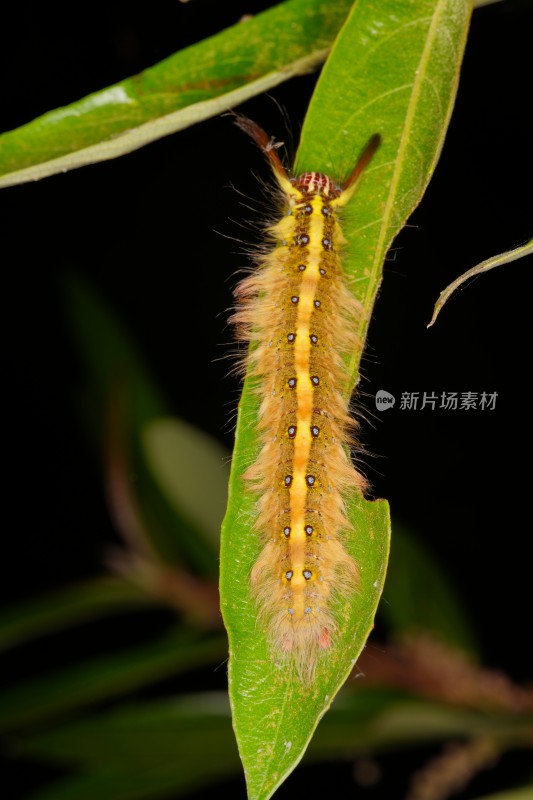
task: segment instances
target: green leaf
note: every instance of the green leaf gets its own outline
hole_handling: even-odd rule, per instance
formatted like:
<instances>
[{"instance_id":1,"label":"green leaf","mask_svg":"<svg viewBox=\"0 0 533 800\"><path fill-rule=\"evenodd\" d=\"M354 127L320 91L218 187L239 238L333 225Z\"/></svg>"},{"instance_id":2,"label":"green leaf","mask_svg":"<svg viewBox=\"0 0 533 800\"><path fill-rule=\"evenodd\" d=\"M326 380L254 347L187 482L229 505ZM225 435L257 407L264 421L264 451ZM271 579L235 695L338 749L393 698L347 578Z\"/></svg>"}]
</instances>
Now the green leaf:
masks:
<instances>
[{"instance_id":1,"label":"green leaf","mask_svg":"<svg viewBox=\"0 0 533 800\"><path fill-rule=\"evenodd\" d=\"M437 160L451 113L471 9L468 0L431 0L406 2L358 0L334 46L320 78L304 126L294 172L318 170L345 181L366 142L377 132L383 144L362 176L347 211L343 232L348 240L345 263L348 280L366 313L362 315L360 343L351 357L351 388L356 381L362 349L388 246L422 196ZM249 575L260 548L251 530L255 513L254 501L245 490L240 476L257 448L255 425L259 406L250 380L246 381L240 405L228 509L223 527L221 559L221 601L230 641L230 692L234 724L251 800L268 800L301 758L318 723L358 657L369 634L384 579L388 550L388 520L386 503L361 500L349 504L349 517L358 535L348 549L358 562L362 578L360 592L346 603L337 649L328 662L319 665L315 682L308 689L290 680L273 662L268 650L266 631L256 622L256 608L249 592Z\"/></svg>"},{"instance_id":2,"label":"green leaf","mask_svg":"<svg viewBox=\"0 0 533 800\"><path fill-rule=\"evenodd\" d=\"M334 696L347 677L370 632L385 573L388 551L388 505L382 501L371 503L362 499L353 502L349 510L349 522L358 533L357 541L345 545L357 562L360 572L359 592L349 606L334 609L341 614L337 634L339 645L326 664L318 664L316 682L310 688L297 681L287 683L287 676L273 663L268 646L266 633L257 626L255 602L248 595L250 569L259 554L258 541L250 536L250 521L254 513L254 498L241 497L238 506L230 503L224 525L221 564L221 586L223 615L230 639L230 691L234 727L247 777L251 797L271 796L254 793L254 778L269 777L279 785L300 759L321 717L329 707ZM240 475L246 461L237 438L234 470L230 488L230 498L236 493L242 494ZM251 404L249 397L241 401L241 415L245 416Z\"/></svg>"},{"instance_id":3,"label":"green leaf","mask_svg":"<svg viewBox=\"0 0 533 800\"><path fill-rule=\"evenodd\" d=\"M74 168L121 156L157 139L224 112L238 104L291 78L311 71L323 62L329 48L350 7L348 0L325 4L320 0L290 0L175 54L141 73L88 96L68 106L54 110L15 130L2 134L0 141L0 187L38 179Z\"/></svg>"},{"instance_id":4,"label":"green leaf","mask_svg":"<svg viewBox=\"0 0 533 800\"><path fill-rule=\"evenodd\" d=\"M475 266L463 274L442 291L435 305L432 317L427 327L431 327L434 323L441 309L453 293L466 281L470 278L490 270L503 264L512 262L525 256L533 254L533 238L530 241L519 247L488 259Z\"/></svg>"},{"instance_id":5,"label":"green leaf","mask_svg":"<svg viewBox=\"0 0 533 800\"><path fill-rule=\"evenodd\" d=\"M8 731L48 720L73 709L78 709L92 703L127 693L158 680L179 674L223 659L227 648L225 636L207 637L195 632L177 629L161 639L78 664L62 670L14 685L0 695L0 731Z\"/></svg>"},{"instance_id":6,"label":"green leaf","mask_svg":"<svg viewBox=\"0 0 533 800\"><path fill-rule=\"evenodd\" d=\"M140 607L153 606L155 599L149 596L140 588L122 578L104 577L67 587L55 593L25 602L3 610L0 616L0 649L14 646L34 637L50 633L97 618L130 610L135 611Z\"/></svg>"},{"instance_id":7,"label":"green leaf","mask_svg":"<svg viewBox=\"0 0 533 800\"><path fill-rule=\"evenodd\" d=\"M468 622L468 617L457 596L457 591L437 561L418 539L407 532L405 528L393 522L394 536L390 562L379 612L395 638L414 633L429 632L471 653L477 650L475 634Z\"/></svg>"},{"instance_id":8,"label":"green leaf","mask_svg":"<svg viewBox=\"0 0 533 800\"><path fill-rule=\"evenodd\" d=\"M348 213L345 227L348 241L346 262L356 295L367 312L361 323L361 340L363 344L382 273L382 265L390 244L420 200L435 168L452 111L471 10L470 0L409 0L400 4L395 0L384 0L378 4L358 0L322 72L305 121L295 167L297 173L312 169L322 171L343 181L349 175L359 153L372 134L381 134L382 146L363 176ZM360 355L359 350L352 359L353 373L357 374Z\"/></svg>"}]
</instances>

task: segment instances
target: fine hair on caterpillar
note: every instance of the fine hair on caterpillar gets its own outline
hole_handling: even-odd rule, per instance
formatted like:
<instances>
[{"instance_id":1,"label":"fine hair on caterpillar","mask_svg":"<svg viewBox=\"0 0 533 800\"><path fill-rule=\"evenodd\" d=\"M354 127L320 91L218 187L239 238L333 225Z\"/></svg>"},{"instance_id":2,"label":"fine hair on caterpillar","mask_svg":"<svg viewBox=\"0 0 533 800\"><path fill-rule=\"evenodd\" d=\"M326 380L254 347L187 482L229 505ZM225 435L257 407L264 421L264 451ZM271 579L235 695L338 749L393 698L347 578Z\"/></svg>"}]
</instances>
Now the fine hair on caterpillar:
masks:
<instances>
[{"instance_id":1,"label":"fine hair on caterpillar","mask_svg":"<svg viewBox=\"0 0 533 800\"><path fill-rule=\"evenodd\" d=\"M354 466L349 454L356 445L354 433L356 428L345 393L350 381L346 360L357 345L357 334L362 308L349 289L342 263L343 236L340 219L342 210L355 191L357 181L379 145L379 136L372 137L342 188L321 172L309 172L289 177L278 154L278 147L257 124L239 115L235 123L252 138L269 160L284 203L284 216L266 231L272 246L258 258L257 268L239 283L234 293L239 304L232 318L241 340L249 344L246 363L260 401L256 421L260 453L242 476L249 490L258 496L254 526L263 546L250 575L251 592L257 603L259 620L266 627L272 656L294 667L295 674L304 684L312 681L319 659L335 646L337 627L334 606L357 590L358 568L344 543L357 535L347 517L346 504L350 496L363 493L367 482Z\"/></svg>"}]
</instances>

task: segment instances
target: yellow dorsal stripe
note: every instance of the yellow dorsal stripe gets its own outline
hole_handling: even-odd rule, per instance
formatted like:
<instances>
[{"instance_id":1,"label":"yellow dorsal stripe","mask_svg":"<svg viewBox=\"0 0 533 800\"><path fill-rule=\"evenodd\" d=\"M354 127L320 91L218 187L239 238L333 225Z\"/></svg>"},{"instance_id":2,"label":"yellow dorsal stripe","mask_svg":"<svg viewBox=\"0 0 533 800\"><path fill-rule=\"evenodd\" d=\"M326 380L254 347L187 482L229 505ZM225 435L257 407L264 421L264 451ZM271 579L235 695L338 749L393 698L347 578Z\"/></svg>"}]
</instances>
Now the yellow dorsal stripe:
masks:
<instances>
[{"instance_id":1,"label":"yellow dorsal stripe","mask_svg":"<svg viewBox=\"0 0 533 800\"><path fill-rule=\"evenodd\" d=\"M302 590L306 583L303 572L306 566L305 561L306 537L305 529L308 488L306 480L309 473L309 460L311 448L311 429L313 406L313 389L310 372L311 350L311 322L317 291L321 276L319 271L320 257L323 251L322 243L324 226L324 218L321 213L322 199L318 196L305 200L312 208L307 231L309 238L306 255L301 261L307 268L302 272L296 321L296 335L294 359L297 381L296 387L297 397L296 425L297 433L294 444L292 481L290 492L291 535L290 540L290 567L292 571L291 586L293 593L292 605L296 619L301 619L305 611L305 598Z\"/></svg>"}]
</instances>

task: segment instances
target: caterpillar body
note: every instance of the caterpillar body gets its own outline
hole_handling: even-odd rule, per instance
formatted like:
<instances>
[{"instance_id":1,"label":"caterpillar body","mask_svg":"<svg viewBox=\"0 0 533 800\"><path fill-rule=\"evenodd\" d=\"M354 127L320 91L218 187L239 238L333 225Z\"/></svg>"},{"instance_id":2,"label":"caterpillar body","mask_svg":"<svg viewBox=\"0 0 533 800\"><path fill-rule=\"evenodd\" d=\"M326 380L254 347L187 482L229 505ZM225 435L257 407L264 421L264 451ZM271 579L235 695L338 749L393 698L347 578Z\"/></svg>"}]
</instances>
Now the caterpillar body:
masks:
<instances>
[{"instance_id":1,"label":"caterpillar body","mask_svg":"<svg viewBox=\"0 0 533 800\"><path fill-rule=\"evenodd\" d=\"M274 247L260 259L257 269L235 288L238 305L233 318L241 338L249 343L247 364L261 399L257 422L261 452L243 475L246 484L259 495L255 527L264 545L251 574L251 591L257 602L259 615L268 629L270 648L275 658L286 657L291 661L301 681L311 682L321 653L334 645L336 626L331 601L357 591L358 567L343 545L346 537L355 535L346 516L346 498L353 492L363 492L367 483L353 465L348 451L355 445L355 422L350 415L345 391L350 379L345 360L356 344L361 307L348 288L342 264L342 248L345 243L339 220L340 212L353 193L357 179L379 145L378 135L371 138L349 179L342 188L321 172L308 172L289 178L268 135L252 121L240 116L235 123L255 140L268 158L284 200L285 212L281 220L267 230Z\"/></svg>"}]
</instances>

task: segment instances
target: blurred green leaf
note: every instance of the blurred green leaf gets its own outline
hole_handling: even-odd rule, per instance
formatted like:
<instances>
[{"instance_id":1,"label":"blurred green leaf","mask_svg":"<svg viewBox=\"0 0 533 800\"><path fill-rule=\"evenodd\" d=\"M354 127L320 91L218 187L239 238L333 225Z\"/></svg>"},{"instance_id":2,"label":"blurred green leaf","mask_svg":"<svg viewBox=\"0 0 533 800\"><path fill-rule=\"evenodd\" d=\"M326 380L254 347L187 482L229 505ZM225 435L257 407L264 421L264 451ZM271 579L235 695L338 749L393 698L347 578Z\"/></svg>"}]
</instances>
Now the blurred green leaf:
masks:
<instances>
[{"instance_id":1,"label":"blurred green leaf","mask_svg":"<svg viewBox=\"0 0 533 800\"><path fill-rule=\"evenodd\" d=\"M169 495L168 472L162 485L161 457L160 450L154 453L152 438L142 438L150 425L168 414L166 402L145 364L136 344L115 313L83 278L70 274L65 280L66 308L72 332L85 364L84 389L82 393L83 408L91 433L91 441L97 440L105 450L107 494L115 521L124 539L143 557L169 565L187 562L203 574L215 577L217 573L216 554L211 535L199 527L205 520L205 512L195 504L195 514L191 513L192 498L182 510L177 508L176 482L183 478L183 471L174 477L174 492ZM207 436L190 428L186 443L189 453L194 435L198 446L204 453L204 460L212 464L211 473L216 471L213 460L217 461L212 442L207 446ZM146 462L147 454L158 470L156 475ZM177 447L184 445L174 437L174 443ZM164 456L168 465L168 449Z\"/></svg>"},{"instance_id":2,"label":"blurred green leaf","mask_svg":"<svg viewBox=\"0 0 533 800\"><path fill-rule=\"evenodd\" d=\"M137 586L121 578L105 577L67 587L59 591L7 608L0 613L0 649L17 645L33 637L46 634L97 618L130 610L134 611L141 607L151 606L157 601Z\"/></svg>"},{"instance_id":3,"label":"blurred green leaf","mask_svg":"<svg viewBox=\"0 0 533 800\"><path fill-rule=\"evenodd\" d=\"M203 536L218 554L220 528L227 501L227 488L229 476L229 454L216 440L197 428L179 419L166 417L153 420L145 425L141 432L142 443L147 465L178 516L183 515L198 532L198 536Z\"/></svg>"},{"instance_id":4,"label":"blurred green leaf","mask_svg":"<svg viewBox=\"0 0 533 800\"><path fill-rule=\"evenodd\" d=\"M120 800L171 795L182 796L199 787L215 784L226 776L238 774L240 764L231 725L226 693L212 693L137 705L91 717L30 739L19 741L15 751L20 755L36 757L54 762L76 764L84 767L84 772L35 793L34 800L95 800Z\"/></svg>"},{"instance_id":5,"label":"blurred green leaf","mask_svg":"<svg viewBox=\"0 0 533 800\"><path fill-rule=\"evenodd\" d=\"M213 757L219 750L234 751L237 760L237 750L232 737L227 695L223 692L208 692L131 704L85 717L33 736L18 739L16 749L19 754L29 754L60 761L66 761L92 767L114 766L133 769L177 760L185 770L190 762L192 770L206 767L206 749Z\"/></svg>"},{"instance_id":6,"label":"blurred green leaf","mask_svg":"<svg viewBox=\"0 0 533 800\"><path fill-rule=\"evenodd\" d=\"M391 557L380 609L380 613L394 636L399 637L414 633L429 632L471 653L477 650L476 637L458 597L457 590L436 560L420 541L408 533L404 527L395 521Z\"/></svg>"},{"instance_id":7,"label":"blurred green leaf","mask_svg":"<svg viewBox=\"0 0 533 800\"><path fill-rule=\"evenodd\" d=\"M512 789L494 794L486 795L482 797L476 798L476 800L532 800L533 796L533 783L526 786L519 788Z\"/></svg>"},{"instance_id":8,"label":"blurred green leaf","mask_svg":"<svg viewBox=\"0 0 533 800\"><path fill-rule=\"evenodd\" d=\"M66 313L73 336L85 363L86 375L83 395L86 409L93 411L93 427L101 430L112 392L121 387L128 394L126 429L138 431L143 424L168 412L167 404L154 379L146 367L138 347L114 310L81 275L72 273L65 276L64 283Z\"/></svg>"},{"instance_id":9,"label":"blurred green leaf","mask_svg":"<svg viewBox=\"0 0 533 800\"><path fill-rule=\"evenodd\" d=\"M321 170L343 183L370 137L379 132L383 143L358 183L358 188L346 210L343 232L348 241L345 251L345 269L350 286L363 307L359 343L352 356L346 395L357 381L360 358L388 247L422 196L437 161L451 113L472 5L466 0L419 0L399 4L396 0L358 0L341 31L321 75L305 121L294 172ZM246 775L250 800L267 800L300 760L318 723L358 657L370 632L385 573L388 547L388 521L385 503L348 502L350 519L357 534L346 546L359 564L362 579L359 592L345 605L336 649L319 665L315 682L308 689L276 665L269 652L266 629L256 622L256 606L249 593L249 576L261 545L250 532L257 500L246 491L240 476L258 448L256 420L260 409L251 380L247 380L240 404L227 514L223 527L221 561L221 595L223 612L230 639L230 692L235 730Z\"/></svg>"},{"instance_id":10,"label":"blurred green leaf","mask_svg":"<svg viewBox=\"0 0 533 800\"><path fill-rule=\"evenodd\" d=\"M70 105L50 112L17 129L3 134L0 140L0 187L38 179L88 164L110 159L132 151L150 142L230 109L236 105L291 78L311 71L321 64L350 7L350 0L326 4L319 0L290 0L187 48L134 76L88 96Z\"/></svg>"},{"instance_id":11,"label":"blurred green leaf","mask_svg":"<svg viewBox=\"0 0 533 800\"><path fill-rule=\"evenodd\" d=\"M191 631L177 629L164 637L137 647L126 649L72 666L68 668L16 684L0 694L0 731L11 731L17 728L38 723L98 701L125 694L160 679L175 675L216 662L223 662L227 653L226 637L220 636L208 636Z\"/></svg>"},{"instance_id":12,"label":"blurred green leaf","mask_svg":"<svg viewBox=\"0 0 533 800\"><path fill-rule=\"evenodd\" d=\"M343 691L331 711L324 719L318 729L309 750L310 758L338 757L339 753L355 750L366 752L396 751L401 748L458 737L492 736L505 740L530 735L533 717L520 714L490 714L458 708L418 698L386 688L363 686L351 686Z\"/></svg>"},{"instance_id":13,"label":"blurred green leaf","mask_svg":"<svg viewBox=\"0 0 533 800\"><path fill-rule=\"evenodd\" d=\"M238 766L238 756L236 752L232 760L225 751L213 753L210 749L208 758L204 758L201 770L191 775L190 766L175 758L155 767L141 768L115 767L87 772L31 794L28 800L104 800L143 800L143 798L166 798L187 797L199 786L217 785L226 777L233 777ZM211 737L204 737L207 749L212 745ZM176 750L181 744L176 741Z\"/></svg>"},{"instance_id":14,"label":"blurred green leaf","mask_svg":"<svg viewBox=\"0 0 533 800\"><path fill-rule=\"evenodd\" d=\"M181 797L192 790L198 790L240 773L240 764L231 729L229 708L226 695L221 693L206 693L177 699L136 704L124 709L108 711L16 742L17 755L79 767L82 772L32 795L33 800L81 800L97 797L101 800L130 800L163 796ZM387 751L441 741L453 737L468 738L482 734L503 738L525 732L525 721L518 717L467 712L415 699L387 689L373 689L360 684L342 693L320 726L308 752L308 763L353 758L360 753Z\"/></svg>"}]
</instances>

